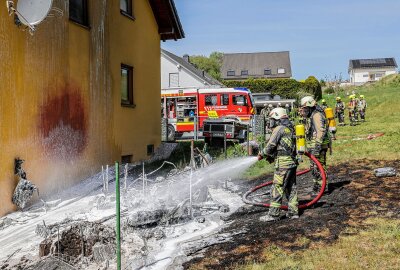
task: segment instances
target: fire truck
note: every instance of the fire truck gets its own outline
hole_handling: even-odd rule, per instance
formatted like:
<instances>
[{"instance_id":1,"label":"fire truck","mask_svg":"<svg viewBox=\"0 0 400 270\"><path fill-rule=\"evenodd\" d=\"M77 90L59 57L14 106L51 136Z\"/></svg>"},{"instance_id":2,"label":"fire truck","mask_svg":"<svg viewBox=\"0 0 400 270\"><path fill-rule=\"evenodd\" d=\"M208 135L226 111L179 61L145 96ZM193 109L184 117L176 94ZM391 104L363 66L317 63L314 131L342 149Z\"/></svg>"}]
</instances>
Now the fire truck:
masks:
<instances>
[{"instance_id":1,"label":"fire truck","mask_svg":"<svg viewBox=\"0 0 400 270\"><path fill-rule=\"evenodd\" d=\"M204 121L208 119L220 119L226 117L236 117L239 121L248 122L254 113L254 102L250 91L246 88L231 88L199 89L195 88L191 89L169 89L161 91L161 96L162 116L167 122L167 139L172 140L181 137L183 133L197 131L202 132Z\"/></svg>"}]
</instances>

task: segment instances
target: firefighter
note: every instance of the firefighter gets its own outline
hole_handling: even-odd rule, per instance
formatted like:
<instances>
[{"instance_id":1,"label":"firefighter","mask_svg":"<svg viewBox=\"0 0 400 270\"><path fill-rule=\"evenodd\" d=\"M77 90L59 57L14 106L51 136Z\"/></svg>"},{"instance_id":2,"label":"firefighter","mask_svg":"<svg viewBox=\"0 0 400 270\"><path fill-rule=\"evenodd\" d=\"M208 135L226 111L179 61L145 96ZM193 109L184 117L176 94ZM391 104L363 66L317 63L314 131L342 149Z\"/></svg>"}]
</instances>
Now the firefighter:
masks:
<instances>
[{"instance_id":1,"label":"firefighter","mask_svg":"<svg viewBox=\"0 0 400 270\"><path fill-rule=\"evenodd\" d=\"M303 117L308 119L306 126L306 132L307 148L310 153L315 156L318 160L323 166L326 174L326 156L330 145L330 141L328 123L325 114L324 110L319 106L317 104L313 97L307 96L302 98L300 104L300 111ZM311 163L312 172L314 185L313 189L316 193L321 189L322 181L321 176L317 167L314 163Z\"/></svg>"},{"instance_id":2,"label":"firefighter","mask_svg":"<svg viewBox=\"0 0 400 270\"><path fill-rule=\"evenodd\" d=\"M351 126L355 126L356 124L355 113L356 107L355 98L354 100L354 95L351 95L349 96L350 100L348 104L349 116L350 120L350 124Z\"/></svg>"},{"instance_id":3,"label":"firefighter","mask_svg":"<svg viewBox=\"0 0 400 270\"><path fill-rule=\"evenodd\" d=\"M322 99L321 101L322 105L321 103L321 107L324 111L327 107L328 109L328 106L325 99Z\"/></svg>"},{"instance_id":4,"label":"firefighter","mask_svg":"<svg viewBox=\"0 0 400 270\"><path fill-rule=\"evenodd\" d=\"M259 155L259 159L264 157L271 163L275 161L275 170L272 188L270 208L268 214L260 218L261 221L275 221L280 219L280 207L282 203L283 195L288 199L288 211L286 215L287 218L298 218L298 201L296 185L296 171L297 167L295 134L293 125L289 119L285 109L283 108L274 108L270 114L270 127L273 129L272 134L266 146Z\"/></svg>"},{"instance_id":5,"label":"firefighter","mask_svg":"<svg viewBox=\"0 0 400 270\"><path fill-rule=\"evenodd\" d=\"M262 110L260 112L260 117L261 115L264 119L264 123L265 121L268 117L268 105L269 104L265 103Z\"/></svg>"},{"instance_id":6,"label":"firefighter","mask_svg":"<svg viewBox=\"0 0 400 270\"><path fill-rule=\"evenodd\" d=\"M260 112L260 116L262 117L263 127L264 125L264 131L267 132L268 121L268 117L269 111L268 105L269 104L265 103L263 108Z\"/></svg>"},{"instance_id":7,"label":"firefighter","mask_svg":"<svg viewBox=\"0 0 400 270\"><path fill-rule=\"evenodd\" d=\"M335 114L335 118L338 118L339 122L339 126L343 126L345 125L344 120L344 114L345 106L341 99L341 97L336 97Z\"/></svg>"},{"instance_id":8,"label":"firefighter","mask_svg":"<svg viewBox=\"0 0 400 270\"><path fill-rule=\"evenodd\" d=\"M367 105L364 95L360 95L360 99L358 103L358 110L360 115L361 121L365 122L365 113L367 106Z\"/></svg>"},{"instance_id":9,"label":"firefighter","mask_svg":"<svg viewBox=\"0 0 400 270\"><path fill-rule=\"evenodd\" d=\"M291 109L289 104L285 104L285 109L288 116L290 115Z\"/></svg>"}]
</instances>

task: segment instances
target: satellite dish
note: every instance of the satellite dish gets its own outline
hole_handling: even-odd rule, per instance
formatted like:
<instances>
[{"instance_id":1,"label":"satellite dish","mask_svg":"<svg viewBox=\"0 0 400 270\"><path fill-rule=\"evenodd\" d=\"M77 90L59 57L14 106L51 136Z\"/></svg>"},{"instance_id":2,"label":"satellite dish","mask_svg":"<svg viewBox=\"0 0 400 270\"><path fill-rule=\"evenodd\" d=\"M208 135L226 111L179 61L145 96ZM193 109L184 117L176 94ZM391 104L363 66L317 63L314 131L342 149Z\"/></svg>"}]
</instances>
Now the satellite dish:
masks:
<instances>
[{"instance_id":1,"label":"satellite dish","mask_svg":"<svg viewBox=\"0 0 400 270\"><path fill-rule=\"evenodd\" d=\"M50 12L53 0L19 0L17 4L17 9L16 7L17 14L21 22L22 23L27 26L30 27L34 26L40 23L45 19L49 12Z\"/></svg>"}]
</instances>

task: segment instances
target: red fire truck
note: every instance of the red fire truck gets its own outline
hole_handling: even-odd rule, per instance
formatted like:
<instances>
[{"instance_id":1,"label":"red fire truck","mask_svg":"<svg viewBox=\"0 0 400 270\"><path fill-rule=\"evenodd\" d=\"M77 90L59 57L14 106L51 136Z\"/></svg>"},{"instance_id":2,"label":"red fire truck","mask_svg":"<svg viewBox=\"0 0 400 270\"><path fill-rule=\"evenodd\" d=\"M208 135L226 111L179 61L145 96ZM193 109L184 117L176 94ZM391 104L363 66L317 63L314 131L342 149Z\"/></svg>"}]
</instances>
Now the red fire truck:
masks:
<instances>
[{"instance_id":1,"label":"red fire truck","mask_svg":"<svg viewBox=\"0 0 400 270\"><path fill-rule=\"evenodd\" d=\"M229 116L238 118L242 121L249 121L252 114L254 114L254 102L250 91L246 88L229 88L199 89L194 88L192 89L170 89L161 91L162 118L167 119L167 128L168 140L173 140L179 137L185 132L202 131L204 120L211 118L215 119Z\"/></svg>"}]
</instances>

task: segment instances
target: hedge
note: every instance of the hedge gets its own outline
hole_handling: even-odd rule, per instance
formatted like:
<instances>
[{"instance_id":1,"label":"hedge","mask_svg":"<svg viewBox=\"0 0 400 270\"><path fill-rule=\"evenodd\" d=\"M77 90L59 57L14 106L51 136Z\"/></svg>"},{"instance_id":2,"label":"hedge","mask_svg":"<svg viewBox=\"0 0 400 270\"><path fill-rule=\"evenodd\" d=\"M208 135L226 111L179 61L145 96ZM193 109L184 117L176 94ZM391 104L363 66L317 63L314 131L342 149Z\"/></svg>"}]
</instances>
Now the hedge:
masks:
<instances>
[{"instance_id":1,"label":"hedge","mask_svg":"<svg viewBox=\"0 0 400 270\"><path fill-rule=\"evenodd\" d=\"M317 100L322 96L320 83L313 77L311 76L304 81L304 82L293 79L250 79L243 81L223 81L223 84L229 87L245 87L250 89L254 93L265 93L265 92L280 96L283 98L292 98L299 99L307 95L314 95Z\"/></svg>"},{"instance_id":2,"label":"hedge","mask_svg":"<svg viewBox=\"0 0 400 270\"><path fill-rule=\"evenodd\" d=\"M223 81L223 84L229 87L245 87L250 89L254 93L266 93L264 92L270 93L274 95L278 95L284 98L298 98L298 92L305 91L305 84L301 82L297 81L293 79L250 79L243 81Z\"/></svg>"}]
</instances>

